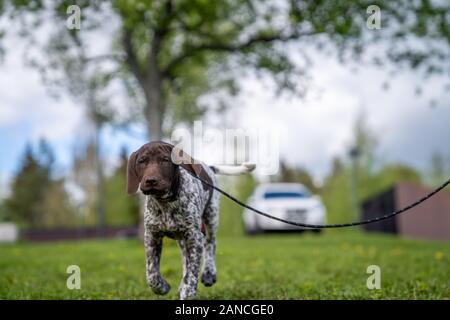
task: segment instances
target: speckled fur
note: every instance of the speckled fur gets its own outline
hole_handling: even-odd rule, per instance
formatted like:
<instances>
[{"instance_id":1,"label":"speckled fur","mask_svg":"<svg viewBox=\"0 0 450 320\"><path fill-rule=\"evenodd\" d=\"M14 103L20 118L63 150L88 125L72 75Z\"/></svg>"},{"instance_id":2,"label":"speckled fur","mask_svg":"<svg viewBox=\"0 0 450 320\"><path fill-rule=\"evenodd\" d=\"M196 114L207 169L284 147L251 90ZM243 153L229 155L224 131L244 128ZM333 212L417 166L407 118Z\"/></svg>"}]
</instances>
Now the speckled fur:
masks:
<instances>
[{"instance_id":1,"label":"speckled fur","mask_svg":"<svg viewBox=\"0 0 450 320\"><path fill-rule=\"evenodd\" d=\"M203 272L201 278L202 283L206 286L211 286L216 282L217 274L215 258L216 242L216 235L219 219L219 193L214 191L209 202L209 191L204 188L201 182L187 173L184 168L180 168L180 188L178 196L174 201L169 202L159 201L151 196L147 196L144 216L145 234L144 239L147 258L147 268L146 273L148 285L157 294L167 294L171 287L163 278L160 272L160 263L163 237L167 236L177 240L179 246L182 251L183 269L183 277L178 292L181 299L191 299L196 296L201 263L203 258ZM204 168L212 180L216 184L214 173L208 166L203 164ZM202 222L205 227L205 236L201 231Z\"/></svg>"}]
</instances>

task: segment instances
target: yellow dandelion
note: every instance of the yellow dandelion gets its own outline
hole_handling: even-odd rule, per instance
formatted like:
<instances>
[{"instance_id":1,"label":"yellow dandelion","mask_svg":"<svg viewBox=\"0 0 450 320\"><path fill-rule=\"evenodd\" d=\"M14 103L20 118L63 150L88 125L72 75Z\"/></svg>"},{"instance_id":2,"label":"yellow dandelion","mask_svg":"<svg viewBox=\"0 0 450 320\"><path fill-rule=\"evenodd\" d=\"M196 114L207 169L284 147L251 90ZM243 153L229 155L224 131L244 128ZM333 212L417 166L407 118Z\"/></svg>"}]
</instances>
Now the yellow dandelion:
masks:
<instances>
[{"instance_id":1,"label":"yellow dandelion","mask_svg":"<svg viewBox=\"0 0 450 320\"><path fill-rule=\"evenodd\" d=\"M444 253L440 251L436 251L434 256L436 260L442 260L443 256L444 258Z\"/></svg>"}]
</instances>

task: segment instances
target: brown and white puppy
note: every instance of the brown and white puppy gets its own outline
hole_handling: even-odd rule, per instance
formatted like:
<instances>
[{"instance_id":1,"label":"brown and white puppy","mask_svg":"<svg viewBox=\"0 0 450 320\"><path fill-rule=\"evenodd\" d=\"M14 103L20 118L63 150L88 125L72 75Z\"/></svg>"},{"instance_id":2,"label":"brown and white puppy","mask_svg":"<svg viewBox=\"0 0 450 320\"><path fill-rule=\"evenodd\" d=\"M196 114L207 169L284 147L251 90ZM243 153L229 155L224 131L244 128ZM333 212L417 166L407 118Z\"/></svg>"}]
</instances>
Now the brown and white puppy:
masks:
<instances>
[{"instance_id":1,"label":"brown and white puppy","mask_svg":"<svg viewBox=\"0 0 450 320\"><path fill-rule=\"evenodd\" d=\"M216 281L217 275L215 258L216 236L219 219L219 194L187 172L198 176L216 186L215 173L229 175L236 175L254 170L254 165L228 166L208 166L202 163L197 163L188 155L181 150L168 143L158 141L146 144L130 156L128 164L128 183L127 190L129 194L134 194L139 190L147 196L144 217L144 241L147 259L147 267L146 272L148 285L157 294L167 294L171 288L160 273L160 263L163 237L167 236L176 239L182 251L183 263L183 277L178 290L181 299L187 299L196 297L201 262L203 256L203 269L201 280L205 286L212 286Z\"/></svg>"}]
</instances>

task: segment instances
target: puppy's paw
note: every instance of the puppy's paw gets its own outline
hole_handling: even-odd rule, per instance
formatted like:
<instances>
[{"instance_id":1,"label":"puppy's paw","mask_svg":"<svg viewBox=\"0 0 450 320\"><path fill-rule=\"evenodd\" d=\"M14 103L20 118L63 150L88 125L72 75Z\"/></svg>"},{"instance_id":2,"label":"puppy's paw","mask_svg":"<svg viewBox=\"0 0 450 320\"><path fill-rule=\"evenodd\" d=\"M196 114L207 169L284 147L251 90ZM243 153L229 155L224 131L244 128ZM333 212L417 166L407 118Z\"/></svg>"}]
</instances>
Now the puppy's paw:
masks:
<instances>
[{"instance_id":1,"label":"puppy's paw","mask_svg":"<svg viewBox=\"0 0 450 320\"><path fill-rule=\"evenodd\" d=\"M209 270L205 270L202 274L201 278L201 282L207 287L209 287L216 283L217 279L217 277L216 273L212 272Z\"/></svg>"},{"instance_id":2,"label":"puppy's paw","mask_svg":"<svg viewBox=\"0 0 450 320\"><path fill-rule=\"evenodd\" d=\"M155 281L151 281L149 284L152 291L156 294L161 295L165 295L169 292L171 288L169 284L162 278L160 278Z\"/></svg>"}]
</instances>

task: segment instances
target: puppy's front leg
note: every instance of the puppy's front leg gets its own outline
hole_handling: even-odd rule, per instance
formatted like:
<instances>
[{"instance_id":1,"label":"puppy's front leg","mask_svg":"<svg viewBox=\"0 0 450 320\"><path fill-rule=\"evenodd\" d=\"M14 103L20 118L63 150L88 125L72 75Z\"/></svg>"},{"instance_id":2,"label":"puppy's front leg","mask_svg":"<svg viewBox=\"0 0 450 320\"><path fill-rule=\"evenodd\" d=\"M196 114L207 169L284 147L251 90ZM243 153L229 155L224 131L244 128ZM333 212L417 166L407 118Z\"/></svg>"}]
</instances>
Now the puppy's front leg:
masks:
<instances>
[{"instance_id":1,"label":"puppy's front leg","mask_svg":"<svg viewBox=\"0 0 450 320\"><path fill-rule=\"evenodd\" d=\"M160 263L162 248L162 236L158 234L153 233L145 229L145 234L144 239L146 252L147 262L146 274L147 278L147 283L154 293L161 295L167 294L170 290L170 285L165 281L160 273Z\"/></svg>"},{"instance_id":2,"label":"puppy's front leg","mask_svg":"<svg viewBox=\"0 0 450 320\"><path fill-rule=\"evenodd\" d=\"M182 278L182 283L179 289L179 295L182 300L195 298L197 291L200 268L203 251L204 241L204 237L200 230L195 231L191 231L187 233L184 240L179 244L183 246L182 251L185 256L186 261L183 279Z\"/></svg>"}]
</instances>

